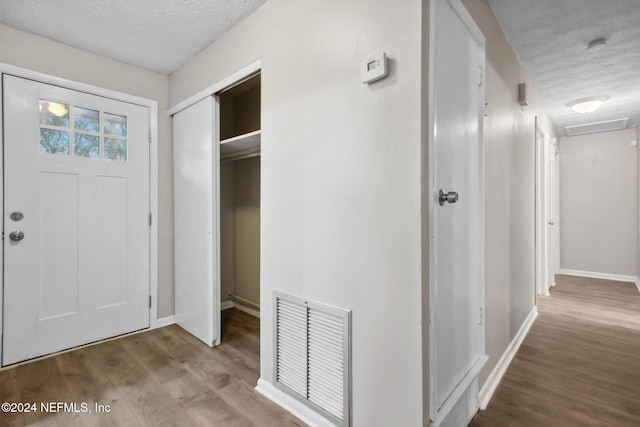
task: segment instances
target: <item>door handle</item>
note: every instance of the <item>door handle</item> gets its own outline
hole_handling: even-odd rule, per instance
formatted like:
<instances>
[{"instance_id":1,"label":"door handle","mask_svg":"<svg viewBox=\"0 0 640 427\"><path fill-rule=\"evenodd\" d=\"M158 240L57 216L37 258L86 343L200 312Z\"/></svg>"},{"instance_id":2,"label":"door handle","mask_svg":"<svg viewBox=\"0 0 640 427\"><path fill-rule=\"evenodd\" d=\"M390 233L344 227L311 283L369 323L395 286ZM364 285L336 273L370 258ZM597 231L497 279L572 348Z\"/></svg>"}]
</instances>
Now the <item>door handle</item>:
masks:
<instances>
[{"instance_id":1,"label":"door handle","mask_svg":"<svg viewBox=\"0 0 640 427\"><path fill-rule=\"evenodd\" d=\"M11 241L19 241L23 240L25 236L23 232L21 231L14 231L10 233L10 237L9 235Z\"/></svg>"},{"instance_id":2,"label":"door handle","mask_svg":"<svg viewBox=\"0 0 640 427\"><path fill-rule=\"evenodd\" d=\"M458 200L458 193L453 191L446 193L441 189L439 192L439 204L442 206L445 202L450 203L456 203Z\"/></svg>"}]
</instances>

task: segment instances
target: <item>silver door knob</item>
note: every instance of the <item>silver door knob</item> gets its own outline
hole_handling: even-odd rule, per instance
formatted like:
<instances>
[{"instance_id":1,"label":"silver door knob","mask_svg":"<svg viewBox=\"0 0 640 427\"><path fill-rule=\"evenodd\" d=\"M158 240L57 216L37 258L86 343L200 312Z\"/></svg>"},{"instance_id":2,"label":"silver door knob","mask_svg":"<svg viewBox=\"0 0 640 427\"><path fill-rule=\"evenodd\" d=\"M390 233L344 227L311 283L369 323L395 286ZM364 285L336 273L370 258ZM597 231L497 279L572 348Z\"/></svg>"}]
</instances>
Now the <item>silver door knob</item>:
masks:
<instances>
[{"instance_id":1,"label":"silver door knob","mask_svg":"<svg viewBox=\"0 0 640 427\"><path fill-rule=\"evenodd\" d=\"M439 192L439 204L442 206L445 202L450 203L456 203L458 200L458 193L453 191L446 193L441 189Z\"/></svg>"},{"instance_id":2,"label":"silver door knob","mask_svg":"<svg viewBox=\"0 0 640 427\"><path fill-rule=\"evenodd\" d=\"M24 239L24 233L21 231L14 231L10 233L10 237L9 235L11 241L20 241Z\"/></svg>"}]
</instances>

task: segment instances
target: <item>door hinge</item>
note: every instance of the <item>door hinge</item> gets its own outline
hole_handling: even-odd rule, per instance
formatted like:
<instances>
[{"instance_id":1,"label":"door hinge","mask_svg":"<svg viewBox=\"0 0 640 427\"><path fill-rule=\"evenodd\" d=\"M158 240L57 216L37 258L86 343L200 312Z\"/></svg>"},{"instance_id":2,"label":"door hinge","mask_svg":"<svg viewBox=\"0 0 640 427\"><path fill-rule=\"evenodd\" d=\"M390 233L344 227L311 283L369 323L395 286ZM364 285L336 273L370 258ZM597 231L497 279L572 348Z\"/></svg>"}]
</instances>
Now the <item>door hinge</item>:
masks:
<instances>
[{"instance_id":1,"label":"door hinge","mask_svg":"<svg viewBox=\"0 0 640 427\"><path fill-rule=\"evenodd\" d=\"M152 224L152 215L153 214L149 213L149 224L150 228Z\"/></svg>"},{"instance_id":2,"label":"door hinge","mask_svg":"<svg viewBox=\"0 0 640 427\"><path fill-rule=\"evenodd\" d=\"M152 296L149 296L149 308L152 308Z\"/></svg>"},{"instance_id":3,"label":"door hinge","mask_svg":"<svg viewBox=\"0 0 640 427\"><path fill-rule=\"evenodd\" d=\"M149 144L153 143L152 142L152 135L150 130L149 132Z\"/></svg>"},{"instance_id":4,"label":"door hinge","mask_svg":"<svg viewBox=\"0 0 640 427\"><path fill-rule=\"evenodd\" d=\"M480 327L483 323L483 307L480 307L479 312L480 314L479 325Z\"/></svg>"}]
</instances>

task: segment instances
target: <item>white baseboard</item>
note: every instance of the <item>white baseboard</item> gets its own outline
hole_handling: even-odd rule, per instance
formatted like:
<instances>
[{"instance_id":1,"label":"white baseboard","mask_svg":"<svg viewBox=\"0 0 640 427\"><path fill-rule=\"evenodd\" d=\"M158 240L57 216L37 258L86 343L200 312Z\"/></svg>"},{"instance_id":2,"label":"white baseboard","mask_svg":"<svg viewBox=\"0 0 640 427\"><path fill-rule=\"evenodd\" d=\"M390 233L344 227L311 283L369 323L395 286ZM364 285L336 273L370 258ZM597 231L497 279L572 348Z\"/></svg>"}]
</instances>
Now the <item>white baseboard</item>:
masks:
<instances>
[{"instance_id":1,"label":"white baseboard","mask_svg":"<svg viewBox=\"0 0 640 427\"><path fill-rule=\"evenodd\" d=\"M559 274L567 275L600 279L604 279L617 281L630 282L636 283L638 279L636 276L628 275L623 275L615 274L584 271L565 269L561 269Z\"/></svg>"},{"instance_id":2,"label":"white baseboard","mask_svg":"<svg viewBox=\"0 0 640 427\"><path fill-rule=\"evenodd\" d=\"M479 392L479 406L481 410L485 410L489 402L499 383L511 362L515 356L522 342L528 333L538 314L536 306L533 308L525 320L487 379Z\"/></svg>"},{"instance_id":3,"label":"white baseboard","mask_svg":"<svg viewBox=\"0 0 640 427\"><path fill-rule=\"evenodd\" d=\"M225 309L235 308L246 313L258 318L260 318L260 314L259 310L258 310L241 305L243 304L236 303L233 301L229 300L221 303L221 310L227 310Z\"/></svg>"},{"instance_id":4,"label":"white baseboard","mask_svg":"<svg viewBox=\"0 0 640 427\"><path fill-rule=\"evenodd\" d=\"M260 313L258 310L241 305L243 304L234 303L234 307L239 310L258 318L260 318Z\"/></svg>"},{"instance_id":5,"label":"white baseboard","mask_svg":"<svg viewBox=\"0 0 640 427\"><path fill-rule=\"evenodd\" d=\"M635 284L639 292L640 292L640 277L636 277L635 280Z\"/></svg>"},{"instance_id":6,"label":"white baseboard","mask_svg":"<svg viewBox=\"0 0 640 427\"><path fill-rule=\"evenodd\" d=\"M260 378L256 387L255 388L256 391L292 414L311 427L336 427L333 423L303 404L274 386L270 383Z\"/></svg>"},{"instance_id":7,"label":"white baseboard","mask_svg":"<svg viewBox=\"0 0 640 427\"><path fill-rule=\"evenodd\" d=\"M166 326L173 324L175 324L175 317L176 316L173 315L165 317L161 318L158 318L157 321L156 328L158 328Z\"/></svg>"}]
</instances>

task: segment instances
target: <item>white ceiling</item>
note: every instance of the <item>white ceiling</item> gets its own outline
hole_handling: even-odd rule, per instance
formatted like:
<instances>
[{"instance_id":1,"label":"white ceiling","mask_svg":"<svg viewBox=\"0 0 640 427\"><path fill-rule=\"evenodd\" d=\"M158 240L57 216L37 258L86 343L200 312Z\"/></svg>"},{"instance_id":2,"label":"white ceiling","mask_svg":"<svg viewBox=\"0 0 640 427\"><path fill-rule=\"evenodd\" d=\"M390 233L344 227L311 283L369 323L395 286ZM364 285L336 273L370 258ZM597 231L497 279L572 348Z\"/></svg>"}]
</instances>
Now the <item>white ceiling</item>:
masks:
<instances>
[{"instance_id":1,"label":"white ceiling","mask_svg":"<svg viewBox=\"0 0 640 427\"><path fill-rule=\"evenodd\" d=\"M629 117L629 126L637 125L640 119L640 0L487 0L531 81L559 135L565 135L564 126L583 124ZM576 113L566 105L573 100L592 96L609 96L608 100L600 110L586 115ZM592 39L607 38L606 47L598 51L587 50L587 45Z\"/></svg>"},{"instance_id":2,"label":"white ceiling","mask_svg":"<svg viewBox=\"0 0 640 427\"><path fill-rule=\"evenodd\" d=\"M164 74L170 74L265 2L265 0L0 0L0 23L126 63Z\"/></svg>"}]
</instances>

